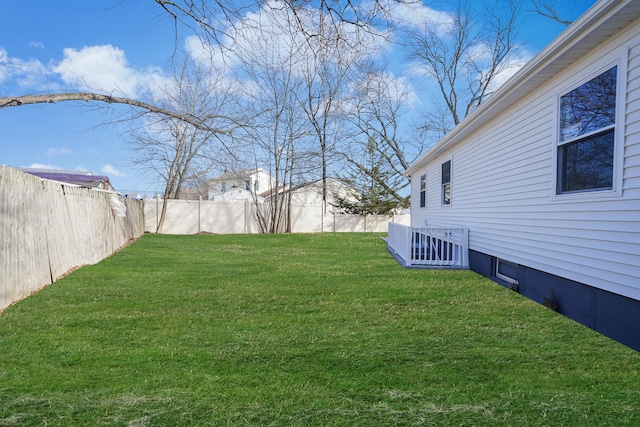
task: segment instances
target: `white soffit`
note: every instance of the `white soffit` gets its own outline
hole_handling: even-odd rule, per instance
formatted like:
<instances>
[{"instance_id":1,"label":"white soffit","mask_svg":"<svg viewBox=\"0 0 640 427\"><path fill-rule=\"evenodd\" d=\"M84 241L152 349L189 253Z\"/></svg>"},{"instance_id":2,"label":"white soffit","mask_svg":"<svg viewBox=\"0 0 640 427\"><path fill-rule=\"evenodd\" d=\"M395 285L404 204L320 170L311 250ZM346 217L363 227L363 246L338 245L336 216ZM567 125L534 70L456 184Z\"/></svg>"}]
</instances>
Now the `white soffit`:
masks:
<instances>
[{"instance_id":1,"label":"white soffit","mask_svg":"<svg viewBox=\"0 0 640 427\"><path fill-rule=\"evenodd\" d=\"M543 83L617 33L633 21L640 18L640 0L601 0L595 4L520 70L474 111L426 153L414 162L407 170L405 174L409 176L443 151L461 140L482 125L502 112Z\"/></svg>"}]
</instances>

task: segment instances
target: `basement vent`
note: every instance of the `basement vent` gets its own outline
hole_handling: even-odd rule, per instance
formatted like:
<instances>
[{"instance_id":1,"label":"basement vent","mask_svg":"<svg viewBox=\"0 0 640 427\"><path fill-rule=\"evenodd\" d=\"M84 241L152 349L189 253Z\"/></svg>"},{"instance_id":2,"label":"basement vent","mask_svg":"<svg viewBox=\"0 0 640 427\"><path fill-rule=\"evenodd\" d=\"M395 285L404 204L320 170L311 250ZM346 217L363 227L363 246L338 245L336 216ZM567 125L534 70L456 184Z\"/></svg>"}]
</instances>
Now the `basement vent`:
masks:
<instances>
[{"instance_id":1,"label":"basement vent","mask_svg":"<svg viewBox=\"0 0 640 427\"><path fill-rule=\"evenodd\" d=\"M517 281L518 264L513 263L496 257L496 277L503 280L508 283L513 285L514 283L515 285L519 284L518 279Z\"/></svg>"}]
</instances>

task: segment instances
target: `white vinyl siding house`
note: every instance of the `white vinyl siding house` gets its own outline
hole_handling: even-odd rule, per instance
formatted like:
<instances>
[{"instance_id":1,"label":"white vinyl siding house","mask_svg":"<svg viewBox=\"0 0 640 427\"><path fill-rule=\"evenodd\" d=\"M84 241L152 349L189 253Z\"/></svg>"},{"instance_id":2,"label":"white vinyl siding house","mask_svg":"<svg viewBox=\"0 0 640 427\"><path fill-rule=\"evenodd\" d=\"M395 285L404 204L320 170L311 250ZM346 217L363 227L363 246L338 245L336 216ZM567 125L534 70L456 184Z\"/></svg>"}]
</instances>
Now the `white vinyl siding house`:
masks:
<instances>
[{"instance_id":1,"label":"white vinyl siding house","mask_svg":"<svg viewBox=\"0 0 640 427\"><path fill-rule=\"evenodd\" d=\"M618 68L617 63L559 97L559 116L556 158L556 194L565 194L603 190L613 190L614 170L614 149L616 145L616 117L619 116L616 102L624 93L617 94Z\"/></svg>"},{"instance_id":2,"label":"white vinyl siding house","mask_svg":"<svg viewBox=\"0 0 640 427\"><path fill-rule=\"evenodd\" d=\"M424 174L420 176L419 198L420 202L419 203L420 208L425 208L426 206L426 189L427 185L426 178L426 174Z\"/></svg>"},{"instance_id":3,"label":"white vinyl siding house","mask_svg":"<svg viewBox=\"0 0 640 427\"><path fill-rule=\"evenodd\" d=\"M262 167L257 169L233 171L226 171L221 175L208 181L208 200L225 201L255 201L262 198L275 190L275 180Z\"/></svg>"},{"instance_id":4,"label":"white vinyl siding house","mask_svg":"<svg viewBox=\"0 0 640 427\"><path fill-rule=\"evenodd\" d=\"M510 283L512 266L520 266L635 300L640 300L640 21L640 1L601 0L596 4L452 131L406 171L412 180L411 213L413 227L468 228L468 249L475 259L492 259L491 272L485 265L477 269ZM563 137L560 104L595 77L616 75L615 121L587 129L582 136L565 128ZM568 156L564 145L588 135L613 132L610 182L600 177L597 184L574 184L563 188L563 156ZM442 164L451 160L451 205L442 204L443 190L436 185L426 186L426 209L419 208L421 199L420 177L426 175L427 183L441 183ZM584 165L582 158L572 165ZM604 166L598 174L606 175Z\"/></svg>"}]
</instances>

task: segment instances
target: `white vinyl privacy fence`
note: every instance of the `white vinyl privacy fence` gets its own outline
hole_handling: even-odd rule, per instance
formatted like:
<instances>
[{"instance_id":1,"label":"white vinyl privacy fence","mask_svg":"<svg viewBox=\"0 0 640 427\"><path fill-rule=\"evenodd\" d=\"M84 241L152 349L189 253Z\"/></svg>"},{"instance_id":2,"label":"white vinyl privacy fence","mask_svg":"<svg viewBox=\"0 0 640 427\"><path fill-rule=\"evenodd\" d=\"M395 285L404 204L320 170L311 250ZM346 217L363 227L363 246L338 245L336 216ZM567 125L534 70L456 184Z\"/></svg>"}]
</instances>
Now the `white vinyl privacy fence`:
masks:
<instances>
[{"instance_id":1,"label":"white vinyl privacy fence","mask_svg":"<svg viewBox=\"0 0 640 427\"><path fill-rule=\"evenodd\" d=\"M40 288L55 281L69 271L82 265L96 263L111 254L131 240L143 235L143 205L139 201L119 198L116 194L73 186L42 179L5 166L0 166L0 274L0 310Z\"/></svg>"},{"instance_id":2,"label":"white vinyl privacy fence","mask_svg":"<svg viewBox=\"0 0 640 427\"><path fill-rule=\"evenodd\" d=\"M249 201L243 202L234 202L187 200L167 200L167 212L161 233L170 234L192 234L203 233L226 234L244 234L261 233L256 211L257 207L255 203ZM292 233L348 232L386 232L389 222L410 224L409 215L380 216L376 215L365 216L330 213L323 213L322 205L306 205L293 205L291 211ZM145 232L155 232L161 215L163 199L147 199L144 206Z\"/></svg>"}]
</instances>

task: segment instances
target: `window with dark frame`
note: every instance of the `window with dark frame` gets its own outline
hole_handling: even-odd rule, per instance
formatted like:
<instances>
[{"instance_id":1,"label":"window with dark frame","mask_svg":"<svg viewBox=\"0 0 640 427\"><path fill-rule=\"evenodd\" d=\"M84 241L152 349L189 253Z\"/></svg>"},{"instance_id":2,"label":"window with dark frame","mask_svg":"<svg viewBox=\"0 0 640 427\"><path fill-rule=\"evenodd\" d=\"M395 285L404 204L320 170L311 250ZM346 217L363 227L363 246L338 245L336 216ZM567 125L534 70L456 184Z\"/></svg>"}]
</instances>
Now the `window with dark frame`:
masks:
<instances>
[{"instance_id":1,"label":"window with dark frame","mask_svg":"<svg viewBox=\"0 0 640 427\"><path fill-rule=\"evenodd\" d=\"M560 110L559 141L557 155L557 194L613 189L613 181L617 76L617 66L615 66L560 97Z\"/></svg>"},{"instance_id":2,"label":"window with dark frame","mask_svg":"<svg viewBox=\"0 0 640 427\"><path fill-rule=\"evenodd\" d=\"M441 201L442 205L451 205L451 162L450 160L442 164L441 171Z\"/></svg>"},{"instance_id":3,"label":"window with dark frame","mask_svg":"<svg viewBox=\"0 0 640 427\"><path fill-rule=\"evenodd\" d=\"M422 208L426 207L426 174L420 177L420 207Z\"/></svg>"}]
</instances>

